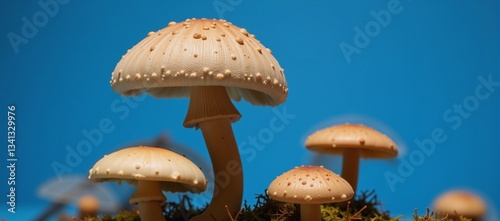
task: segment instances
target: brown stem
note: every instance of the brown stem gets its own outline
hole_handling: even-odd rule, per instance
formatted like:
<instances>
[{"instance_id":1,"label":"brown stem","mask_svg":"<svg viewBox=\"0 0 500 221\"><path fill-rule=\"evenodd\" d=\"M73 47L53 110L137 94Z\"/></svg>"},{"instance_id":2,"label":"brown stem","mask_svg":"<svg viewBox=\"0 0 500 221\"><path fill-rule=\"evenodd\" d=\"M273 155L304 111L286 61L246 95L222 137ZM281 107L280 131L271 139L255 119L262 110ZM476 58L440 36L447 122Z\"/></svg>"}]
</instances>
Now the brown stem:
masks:
<instances>
[{"instance_id":1,"label":"brown stem","mask_svg":"<svg viewBox=\"0 0 500 221\"><path fill-rule=\"evenodd\" d=\"M303 221L321 221L321 205L319 204L300 204L300 212L301 216L300 220Z\"/></svg>"},{"instance_id":2,"label":"brown stem","mask_svg":"<svg viewBox=\"0 0 500 221\"><path fill-rule=\"evenodd\" d=\"M352 187L354 192L356 192L357 184L358 180L359 162L359 153L357 150L349 149L344 149L343 156L342 172L341 175Z\"/></svg>"},{"instance_id":3,"label":"brown stem","mask_svg":"<svg viewBox=\"0 0 500 221\"><path fill-rule=\"evenodd\" d=\"M201 214L192 218L191 221L230 220L230 215L235 216L240 209L242 200L243 190L243 175L240 156L235 138L232 130L231 123L239 119L240 115L229 99L224 87L196 87L192 89L189 109L184 124L187 127L200 127L212 162L215 182L213 197L207 209Z\"/></svg>"}]
</instances>

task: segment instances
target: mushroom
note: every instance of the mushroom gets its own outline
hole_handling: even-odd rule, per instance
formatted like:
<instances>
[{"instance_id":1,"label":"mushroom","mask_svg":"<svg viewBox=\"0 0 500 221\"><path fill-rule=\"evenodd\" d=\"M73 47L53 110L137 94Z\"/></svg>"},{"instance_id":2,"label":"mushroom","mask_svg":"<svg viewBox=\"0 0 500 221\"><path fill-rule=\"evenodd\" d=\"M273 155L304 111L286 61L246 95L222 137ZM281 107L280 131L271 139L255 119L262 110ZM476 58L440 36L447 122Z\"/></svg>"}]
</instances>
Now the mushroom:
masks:
<instances>
[{"instance_id":1,"label":"mushroom","mask_svg":"<svg viewBox=\"0 0 500 221\"><path fill-rule=\"evenodd\" d=\"M192 220L229 220L226 205L232 215L236 214L241 206L243 191L243 175L241 161L231 124L240 119L241 115L233 105L231 99L238 101L243 99L255 105L264 105L277 106L285 101L288 90L283 70L269 50L262 45L256 38L245 29L236 26L224 20L188 19L181 23L172 22L165 28L156 32L150 32L148 36L128 51L118 63L113 72L110 83L115 92L128 96L147 93L155 97L164 98L190 97L189 106L183 125L189 128L193 127L201 129L212 162L214 174L228 176L228 185L215 184L213 199L205 212Z\"/></svg>"},{"instance_id":2,"label":"mushroom","mask_svg":"<svg viewBox=\"0 0 500 221\"><path fill-rule=\"evenodd\" d=\"M84 219L88 217L96 217L99 211L99 206L100 204L99 199L92 195L83 195L78 201L77 205L80 219Z\"/></svg>"},{"instance_id":3,"label":"mushroom","mask_svg":"<svg viewBox=\"0 0 500 221\"><path fill-rule=\"evenodd\" d=\"M436 198L433 204L434 210L443 214L447 214L451 218L458 220L460 215L470 219L475 220L479 220L485 215L486 211L486 205L484 201L478 196L472 193L460 190L454 190L442 194Z\"/></svg>"},{"instance_id":4,"label":"mushroom","mask_svg":"<svg viewBox=\"0 0 500 221\"><path fill-rule=\"evenodd\" d=\"M304 145L310 150L322 153L342 155L343 156L341 176L349 182L356 192L357 187L359 162L360 157L367 158L391 158L396 157L398 153L398 149L395 143L387 136L369 127L359 124L348 124L337 125L317 131L308 137Z\"/></svg>"},{"instance_id":5,"label":"mushroom","mask_svg":"<svg viewBox=\"0 0 500 221\"><path fill-rule=\"evenodd\" d=\"M165 220L160 204L167 199L161 191L182 192L190 191L188 192L198 193L206 190L206 179L201 170L187 158L167 149L155 147L140 146L125 148L105 156L97 162L89 172L89 179L96 182L116 181L120 183L123 181L137 187L135 192L129 201L132 204L138 204L140 218L144 221L154 221Z\"/></svg>"},{"instance_id":6,"label":"mushroom","mask_svg":"<svg viewBox=\"0 0 500 221\"><path fill-rule=\"evenodd\" d=\"M267 194L274 200L290 203L300 203L300 208L301 220L316 221L321 221L321 204L346 201L350 199L354 196L354 192L350 184L341 177L322 166L300 166L288 171L277 177L268 187Z\"/></svg>"}]
</instances>

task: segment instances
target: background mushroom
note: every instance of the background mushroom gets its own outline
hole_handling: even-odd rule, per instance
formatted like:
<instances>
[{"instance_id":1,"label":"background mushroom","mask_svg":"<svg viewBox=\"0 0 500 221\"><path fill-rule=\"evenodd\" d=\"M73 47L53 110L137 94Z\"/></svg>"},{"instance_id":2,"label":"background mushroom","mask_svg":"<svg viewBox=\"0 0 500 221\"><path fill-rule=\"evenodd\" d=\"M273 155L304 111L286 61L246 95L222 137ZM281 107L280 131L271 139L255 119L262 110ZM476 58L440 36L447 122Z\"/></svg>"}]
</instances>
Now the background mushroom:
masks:
<instances>
[{"instance_id":1,"label":"background mushroom","mask_svg":"<svg viewBox=\"0 0 500 221\"><path fill-rule=\"evenodd\" d=\"M100 203L99 208L99 212L108 213L114 213L120 210L120 205L119 200L116 196L114 191L105 185L94 183L88 180L86 176L73 174L72 175L68 175L51 179L41 184L37 190L37 196L44 199L48 200L52 203L41 212L34 220L37 221L41 221L49 219L60 212L69 205L76 205L82 197L90 195L96 197Z\"/></svg>"},{"instance_id":2,"label":"background mushroom","mask_svg":"<svg viewBox=\"0 0 500 221\"><path fill-rule=\"evenodd\" d=\"M182 192L187 191L197 193L206 190L206 181L205 177L199 168L188 159L172 151L163 148L139 146L135 147L126 148L105 156L95 164L89 172L89 179L95 182L115 181L120 182L124 181L137 187L136 191L130 199L130 204L138 204L141 220L146 221L154 221L165 220L160 204L166 199L161 191Z\"/></svg>"},{"instance_id":3,"label":"background mushroom","mask_svg":"<svg viewBox=\"0 0 500 221\"><path fill-rule=\"evenodd\" d=\"M396 157L398 153L398 149L395 143L387 136L369 127L359 124L345 124L341 125L337 125L317 131L308 137L304 145L309 149L320 153L335 154L343 156L341 176L349 182L356 192L358 175L359 169L359 160L361 157L366 158L391 158Z\"/></svg>"},{"instance_id":4,"label":"background mushroom","mask_svg":"<svg viewBox=\"0 0 500 221\"><path fill-rule=\"evenodd\" d=\"M448 214L448 217L458 220L460 216L463 216L470 219L475 220L479 220L485 215L487 208L485 202L478 196L472 193L460 190L456 190L452 191L449 191L442 194L436 198L433 204L434 210L440 213L444 214Z\"/></svg>"},{"instance_id":5,"label":"background mushroom","mask_svg":"<svg viewBox=\"0 0 500 221\"><path fill-rule=\"evenodd\" d=\"M77 206L79 214L79 219L84 219L88 217L95 217L98 215L100 203L97 197L96 197L92 195L83 195L78 201Z\"/></svg>"},{"instance_id":6,"label":"background mushroom","mask_svg":"<svg viewBox=\"0 0 500 221\"><path fill-rule=\"evenodd\" d=\"M329 170L321 166L300 166L286 172L276 178L268 187L267 194L274 200L290 203L300 203L300 208L301 220L314 221L321 221L321 204L346 201L350 199L354 196L354 192L350 184L341 177Z\"/></svg>"},{"instance_id":7,"label":"background mushroom","mask_svg":"<svg viewBox=\"0 0 500 221\"><path fill-rule=\"evenodd\" d=\"M212 200L206 211L194 220L206 220L210 219L225 220L229 218L225 205L233 215L240 209L243 191L243 176L240 157L232 129L231 124L242 117L231 102L231 99L238 101L244 99L253 104L276 106L285 101L288 90L283 70L273 56L270 50L266 48L248 31L223 20L189 19L180 23L172 22L165 28L156 32L150 32L147 37L132 48L123 56L113 72L110 83L115 91L126 96L148 93L156 97L166 98L175 97L190 97L189 107L183 126L201 128L212 163L215 175L223 173L229 176L228 180L229 184L223 186L216 183Z\"/></svg>"}]
</instances>

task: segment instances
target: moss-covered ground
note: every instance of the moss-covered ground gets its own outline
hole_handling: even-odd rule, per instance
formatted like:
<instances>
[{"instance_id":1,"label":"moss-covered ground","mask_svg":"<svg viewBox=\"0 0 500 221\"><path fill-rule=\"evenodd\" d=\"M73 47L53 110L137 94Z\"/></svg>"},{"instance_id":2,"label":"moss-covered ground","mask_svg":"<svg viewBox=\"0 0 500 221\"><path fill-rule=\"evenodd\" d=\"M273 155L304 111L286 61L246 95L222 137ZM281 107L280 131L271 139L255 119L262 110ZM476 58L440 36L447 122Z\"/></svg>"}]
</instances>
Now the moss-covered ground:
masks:
<instances>
[{"instance_id":1,"label":"moss-covered ground","mask_svg":"<svg viewBox=\"0 0 500 221\"><path fill-rule=\"evenodd\" d=\"M419 214L415 209L413 217L393 216L388 211L384 211L381 204L374 191L365 191L358 195L348 203L326 204L322 205L322 219L325 221L350 221L354 220L367 221L397 221L402 220L425 221L450 221L453 220L442 214L438 214L427 209L423 214ZM295 204L282 203L271 199L265 194L257 194L255 205L250 205L245 201L241 210L232 221L300 221L300 216L299 205ZM168 202L164 204L165 216L168 221L184 221L197 214L201 213L205 207L197 207L192 204L191 199L187 196L181 196L179 202ZM140 221L137 211L123 211L114 216L106 215L101 217L87 218L83 221ZM462 217L458 221L465 221L470 220Z\"/></svg>"}]
</instances>

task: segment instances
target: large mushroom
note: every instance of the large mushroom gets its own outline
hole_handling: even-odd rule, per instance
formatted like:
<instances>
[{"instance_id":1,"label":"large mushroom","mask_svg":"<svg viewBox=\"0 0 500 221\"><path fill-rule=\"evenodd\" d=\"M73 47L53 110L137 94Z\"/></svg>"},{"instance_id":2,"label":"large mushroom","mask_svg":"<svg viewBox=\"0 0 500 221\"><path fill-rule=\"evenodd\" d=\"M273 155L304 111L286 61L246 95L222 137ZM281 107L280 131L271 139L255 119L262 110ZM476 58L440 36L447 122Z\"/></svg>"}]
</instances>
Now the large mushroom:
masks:
<instances>
[{"instance_id":1,"label":"large mushroom","mask_svg":"<svg viewBox=\"0 0 500 221\"><path fill-rule=\"evenodd\" d=\"M105 156L97 162L89 172L89 179L96 182L116 181L120 183L123 181L137 187L135 192L129 202L132 204L138 204L140 218L144 221L156 221L165 220L161 207L161 203L167 199L161 191L180 192L188 192L198 193L204 191L206 188L207 181L201 170L187 158L167 149L155 147L138 146L122 149L111 154Z\"/></svg>"},{"instance_id":2,"label":"large mushroom","mask_svg":"<svg viewBox=\"0 0 500 221\"><path fill-rule=\"evenodd\" d=\"M359 124L348 124L337 125L317 131L308 137L304 145L310 150L322 153L341 155L343 155L341 176L349 182L356 192L357 187L359 164L359 158L391 158L396 157L398 153L398 149L395 143L388 137L372 128Z\"/></svg>"},{"instance_id":3,"label":"large mushroom","mask_svg":"<svg viewBox=\"0 0 500 221\"><path fill-rule=\"evenodd\" d=\"M132 48L120 60L112 74L111 85L116 92L127 96L147 93L159 98L190 97L189 107L184 122L185 127L201 128L212 163L215 176L222 175L229 178L222 185L216 182L212 200L206 211L192 220L229 220L226 205L233 216L240 210L243 192L243 176L241 161L231 124L240 119L241 115L233 105L231 99L238 101L243 99L253 104L275 106L285 102L288 90L283 70L269 50L262 45L255 37L246 30L235 26L225 20L189 19L180 23L170 22L167 28L154 32L150 32L147 37Z\"/></svg>"},{"instance_id":4,"label":"large mushroom","mask_svg":"<svg viewBox=\"0 0 500 221\"><path fill-rule=\"evenodd\" d=\"M300 212L301 220L314 221L321 221L321 204L346 201L350 199L354 196L354 192L350 184L341 177L329 170L321 166L300 166L288 171L277 177L268 187L267 194L274 200L290 203L296 203L300 204Z\"/></svg>"}]
</instances>

